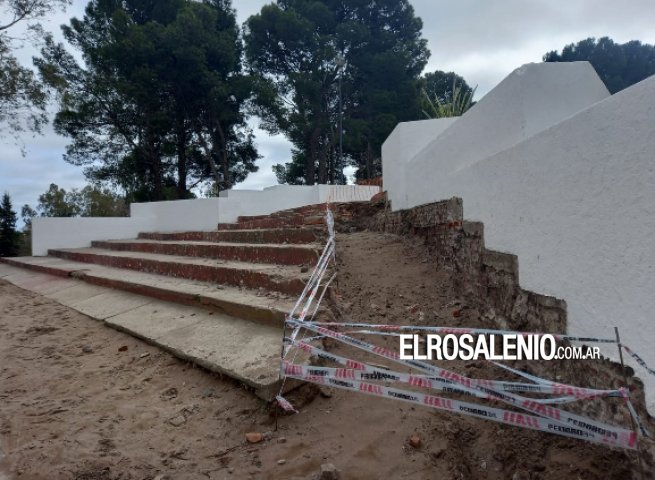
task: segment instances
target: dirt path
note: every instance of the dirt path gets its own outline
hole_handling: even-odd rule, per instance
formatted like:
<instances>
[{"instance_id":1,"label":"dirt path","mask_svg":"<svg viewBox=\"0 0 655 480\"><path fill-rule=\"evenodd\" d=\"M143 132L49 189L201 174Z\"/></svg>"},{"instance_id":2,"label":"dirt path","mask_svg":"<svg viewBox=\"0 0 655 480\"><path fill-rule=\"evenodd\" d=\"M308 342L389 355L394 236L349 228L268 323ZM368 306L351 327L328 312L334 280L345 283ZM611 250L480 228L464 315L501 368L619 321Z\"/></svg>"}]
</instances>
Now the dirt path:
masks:
<instances>
[{"instance_id":1,"label":"dirt path","mask_svg":"<svg viewBox=\"0 0 655 480\"><path fill-rule=\"evenodd\" d=\"M22 479L229 479L233 478L314 479L322 464L332 463L340 470L342 479L376 479L380 478L445 479L629 479L635 463L626 453L549 435L413 407L401 403L338 391L332 392L305 387L288 397L300 410L300 414L280 418L278 432L267 406L237 384L186 364L157 349L54 302L0 281L0 450L6 454L0 461L0 469L10 480ZM424 323L463 310L455 323L480 321L475 310L464 308L452 294L447 273L434 271L420 245L381 235L357 234L339 237L340 286L343 311L362 321L385 319L399 324L408 318ZM250 446L243 441L246 432L263 432L267 440ZM416 432L423 442L419 449L408 446L407 439Z\"/></svg>"}]
</instances>

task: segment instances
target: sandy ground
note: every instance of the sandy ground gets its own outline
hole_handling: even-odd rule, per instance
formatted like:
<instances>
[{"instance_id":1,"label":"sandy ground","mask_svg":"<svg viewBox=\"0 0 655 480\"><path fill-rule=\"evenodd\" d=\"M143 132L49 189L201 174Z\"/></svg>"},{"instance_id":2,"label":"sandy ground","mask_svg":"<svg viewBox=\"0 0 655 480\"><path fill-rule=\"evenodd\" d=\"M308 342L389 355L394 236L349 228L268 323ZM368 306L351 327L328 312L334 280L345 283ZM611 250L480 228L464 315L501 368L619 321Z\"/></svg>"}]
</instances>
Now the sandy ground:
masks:
<instances>
[{"instance_id":1,"label":"sandy ground","mask_svg":"<svg viewBox=\"0 0 655 480\"><path fill-rule=\"evenodd\" d=\"M415 479L630 479L635 477L636 457L632 454L544 434L341 391L321 391L308 385L288 396L301 413L280 418L278 431L269 407L235 383L178 360L164 352L47 299L0 281L0 453L0 478L15 479L228 479L233 478L314 479L323 463L334 463L344 479L410 478ZM481 322L476 307L461 304L451 293L448 273L435 271L420 245L393 237L370 234L339 236L340 310L353 319L394 323L450 321L457 324ZM611 365L601 362L581 372L580 366L554 365L549 372L565 381L572 375L582 386L606 386L619 378ZM483 364L465 364L452 367L474 375L492 375ZM612 416L613 421L626 420L620 409L591 406L597 414ZM252 446L243 440L247 432L263 433L265 440ZM412 448L406 440L415 433L421 438L421 448ZM645 468L653 471L652 452L644 453ZM335 351L349 352L335 345ZM461 311L455 319L452 310Z\"/></svg>"}]
</instances>

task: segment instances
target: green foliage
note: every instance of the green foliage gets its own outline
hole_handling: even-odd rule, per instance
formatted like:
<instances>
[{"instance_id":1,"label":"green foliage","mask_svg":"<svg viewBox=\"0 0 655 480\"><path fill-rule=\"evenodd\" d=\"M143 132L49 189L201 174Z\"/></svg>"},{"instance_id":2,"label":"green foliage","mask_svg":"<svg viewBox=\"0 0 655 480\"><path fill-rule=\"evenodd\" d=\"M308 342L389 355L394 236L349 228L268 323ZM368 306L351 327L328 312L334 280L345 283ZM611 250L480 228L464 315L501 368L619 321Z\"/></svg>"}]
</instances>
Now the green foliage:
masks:
<instances>
[{"instance_id":1,"label":"green foliage","mask_svg":"<svg viewBox=\"0 0 655 480\"><path fill-rule=\"evenodd\" d=\"M345 162L358 166L358 176L365 178L380 175L380 146L399 121L415 120L420 114L417 80L429 56L425 40L421 38L422 23L407 0L383 0L342 2L337 0L279 0L263 7L260 13L249 18L245 27L246 53L250 67L259 75L255 113L263 119L262 127L273 133L283 132L294 146L292 162L274 167L278 180L290 183L344 183L343 166L338 150L339 137L340 95L342 99Z\"/></svg>"},{"instance_id":2,"label":"green foliage","mask_svg":"<svg viewBox=\"0 0 655 480\"><path fill-rule=\"evenodd\" d=\"M40 132L43 125L47 124L47 117L45 111L47 100L46 90L30 68L20 64L13 52L27 41L37 41L41 33L41 26L37 21L49 13L70 3L70 0L0 0L0 15L4 19L0 25L0 134L7 130L16 135L20 132L27 130ZM28 34L25 38L19 38L13 34L15 26L26 25Z\"/></svg>"},{"instance_id":3,"label":"green foliage","mask_svg":"<svg viewBox=\"0 0 655 480\"><path fill-rule=\"evenodd\" d=\"M229 188L257 169L254 163L258 156L243 113L244 104L251 95L252 81L242 73L240 37L234 13L228 0L198 2L189 0L165 0L153 2L138 0L93 0L87 5L83 19L74 19L62 29L67 41L81 53L84 60L84 67L60 44L56 44L50 39L36 63L44 80L57 90L60 108L55 120L56 131L72 138L65 159L73 164L85 166L85 173L91 181L117 186L127 191L130 200L143 201L190 197L189 189L204 182L213 181L222 189Z\"/></svg>"},{"instance_id":4,"label":"green foliage","mask_svg":"<svg viewBox=\"0 0 655 480\"><path fill-rule=\"evenodd\" d=\"M423 106L424 108L423 113L428 118L442 118L460 116L464 114L474 104L473 99L477 86L471 89L462 78L454 74L451 87L440 95L434 87L431 95L425 87L422 91ZM458 77L462 80L458 85Z\"/></svg>"},{"instance_id":5,"label":"green foliage","mask_svg":"<svg viewBox=\"0 0 655 480\"><path fill-rule=\"evenodd\" d=\"M6 257L15 256L18 254L20 246L20 237L16 229L16 213L13 209L10 196L7 192L5 192L0 203L0 257Z\"/></svg>"},{"instance_id":6,"label":"green foliage","mask_svg":"<svg viewBox=\"0 0 655 480\"><path fill-rule=\"evenodd\" d=\"M655 45L643 44L638 41L632 41L622 44L618 44L608 37L603 37L599 39L588 38L577 43L565 46L560 54L556 51L547 52L542 59L546 62L558 62L589 61L605 84L609 91L613 94L655 74Z\"/></svg>"},{"instance_id":7,"label":"green foliage","mask_svg":"<svg viewBox=\"0 0 655 480\"><path fill-rule=\"evenodd\" d=\"M22 216L26 224L31 224L31 219L37 212L43 217L73 217L77 216L90 217L115 217L128 215L128 206L124 198L108 189L102 189L98 187L87 186L80 190L76 189L66 190L53 183L45 193L39 196L38 204L35 212L29 205L25 205L22 210Z\"/></svg>"}]
</instances>

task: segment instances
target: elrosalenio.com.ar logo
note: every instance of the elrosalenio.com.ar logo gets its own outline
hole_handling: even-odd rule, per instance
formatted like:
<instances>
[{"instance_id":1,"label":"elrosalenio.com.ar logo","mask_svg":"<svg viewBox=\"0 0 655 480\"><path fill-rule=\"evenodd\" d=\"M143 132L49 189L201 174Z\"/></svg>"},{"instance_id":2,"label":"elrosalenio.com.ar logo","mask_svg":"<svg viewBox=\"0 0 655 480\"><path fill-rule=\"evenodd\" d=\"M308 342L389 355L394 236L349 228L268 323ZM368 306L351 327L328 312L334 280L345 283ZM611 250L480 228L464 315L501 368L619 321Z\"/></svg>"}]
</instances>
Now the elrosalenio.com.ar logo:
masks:
<instances>
[{"instance_id":1,"label":"elrosalenio.com.ar logo","mask_svg":"<svg viewBox=\"0 0 655 480\"><path fill-rule=\"evenodd\" d=\"M474 336L469 334L458 335L452 334L441 335L437 334L420 335L416 334L400 334L400 360L462 360L466 361L482 359L487 360L553 360L574 359L587 360L600 358L600 351L598 347L575 346L558 346L554 336L547 334L536 335L532 334L504 334L500 335L494 334Z\"/></svg>"}]
</instances>

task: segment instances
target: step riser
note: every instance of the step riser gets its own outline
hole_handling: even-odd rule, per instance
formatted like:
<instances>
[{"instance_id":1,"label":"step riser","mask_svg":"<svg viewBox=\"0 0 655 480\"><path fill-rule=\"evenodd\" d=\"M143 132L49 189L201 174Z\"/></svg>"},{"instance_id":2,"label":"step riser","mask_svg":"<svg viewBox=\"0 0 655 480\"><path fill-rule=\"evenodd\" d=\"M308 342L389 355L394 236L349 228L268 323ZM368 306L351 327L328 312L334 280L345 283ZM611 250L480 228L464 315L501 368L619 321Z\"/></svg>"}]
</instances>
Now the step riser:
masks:
<instances>
[{"instance_id":1,"label":"step riser","mask_svg":"<svg viewBox=\"0 0 655 480\"><path fill-rule=\"evenodd\" d=\"M17 262L13 260L9 257L0 258L0 262L16 267L41 273L44 273L56 276L63 277L68 277L71 275L71 271L54 268L50 268L46 266L26 264L21 262Z\"/></svg>"},{"instance_id":2,"label":"step riser","mask_svg":"<svg viewBox=\"0 0 655 480\"><path fill-rule=\"evenodd\" d=\"M200 295L196 295L162 289L151 286L135 284L130 282L105 278L92 275L75 276L91 284L117 289L166 301L191 306L200 307L238 318L242 318L273 326L283 326L286 313L278 310L258 308L248 305L224 301Z\"/></svg>"},{"instance_id":3,"label":"step riser","mask_svg":"<svg viewBox=\"0 0 655 480\"><path fill-rule=\"evenodd\" d=\"M301 279L286 279L278 280L269 275L259 272L243 271L226 267L184 264L146 259L130 258L105 255L90 254L70 251L50 250L49 255L77 262L97 264L115 268L121 268L156 274L201 281L240 286L253 289L261 288L291 295L299 295L305 286Z\"/></svg>"},{"instance_id":4,"label":"step riser","mask_svg":"<svg viewBox=\"0 0 655 480\"><path fill-rule=\"evenodd\" d=\"M217 259L255 263L264 263L286 265L307 265L316 263L318 256L316 251L301 248L287 247L264 247L213 245L164 244L156 244L132 242L115 242L93 241L92 247L118 251L128 251L159 254Z\"/></svg>"},{"instance_id":5,"label":"step riser","mask_svg":"<svg viewBox=\"0 0 655 480\"><path fill-rule=\"evenodd\" d=\"M321 236L314 231L306 229L298 229L286 230L282 229L272 230L262 230L240 231L230 231L230 230L211 232L191 232L169 233L143 232L139 234L137 238L160 241L189 241L222 242L255 244L259 243L272 244L303 244L312 243L321 240Z\"/></svg>"}]
</instances>

